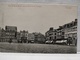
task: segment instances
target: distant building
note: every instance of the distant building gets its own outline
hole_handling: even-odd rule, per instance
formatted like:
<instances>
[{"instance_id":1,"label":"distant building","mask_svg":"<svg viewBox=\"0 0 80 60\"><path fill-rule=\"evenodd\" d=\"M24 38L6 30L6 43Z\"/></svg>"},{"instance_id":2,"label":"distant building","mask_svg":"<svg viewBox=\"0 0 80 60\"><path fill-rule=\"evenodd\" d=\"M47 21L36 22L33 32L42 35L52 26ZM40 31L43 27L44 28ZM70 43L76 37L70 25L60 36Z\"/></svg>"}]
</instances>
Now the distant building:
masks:
<instances>
[{"instance_id":1,"label":"distant building","mask_svg":"<svg viewBox=\"0 0 80 60\"><path fill-rule=\"evenodd\" d=\"M28 42L34 42L35 38L35 35L32 33L28 33L28 37L27 38Z\"/></svg>"},{"instance_id":2,"label":"distant building","mask_svg":"<svg viewBox=\"0 0 80 60\"><path fill-rule=\"evenodd\" d=\"M35 37L35 43L44 43L45 41L45 36L44 35L40 33L35 32L33 33Z\"/></svg>"},{"instance_id":3,"label":"distant building","mask_svg":"<svg viewBox=\"0 0 80 60\"><path fill-rule=\"evenodd\" d=\"M0 28L0 40L1 38L1 26Z\"/></svg>"},{"instance_id":4,"label":"distant building","mask_svg":"<svg viewBox=\"0 0 80 60\"><path fill-rule=\"evenodd\" d=\"M17 27L15 26L5 26L5 30L7 31L10 31L17 32Z\"/></svg>"},{"instance_id":5,"label":"distant building","mask_svg":"<svg viewBox=\"0 0 80 60\"><path fill-rule=\"evenodd\" d=\"M36 32L33 33L35 37L35 43L39 42L38 41L38 33Z\"/></svg>"},{"instance_id":6,"label":"distant building","mask_svg":"<svg viewBox=\"0 0 80 60\"><path fill-rule=\"evenodd\" d=\"M57 34L52 32L54 32L54 30L52 26L45 34L46 40L53 40L54 39L53 34Z\"/></svg>"},{"instance_id":7,"label":"distant building","mask_svg":"<svg viewBox=\"0 0 80 60\"><path fill-rule=\"evenodd\" d=\"M39 42L37 43L45 43L45 36L43 34L39 33L37 37L38 37L37 41Z\"/></svg>"},{"instance_id":8,"label":"distant building","mask_svg":"<svg viewBox=\"0 0 80 60\"><path fill-rule=\"evenodd\" d=\"M11 40L10 39L14 41L15 41L15 40L17 36L17 27L15 26L5 26L6 38L7 41Z\"/></svg>"},{"instance_id":9,"label":"distant building","mask_svg":"<svg viewBox=\"0 0 80 60\"><path fill-rule=\"evenodd\" d=\"M4 29L2 27L0 34L1 32L0 36L1 34L0 38L0 42L6 42L6 33Z\"/></svg>"},{"instance_id":10,"label":"distant building","mask_svg":"<svg viewBox=\"0 0 80 60\"><path fill-rule=\"evenodd\" d=\"M17 40L21 40L20 32L17 32Z\"/></svg>"},{"instance_id":11,"label":"distant building","mask_svg":"<svg viewBox=\"0 0 80 60\"><path fill-rule=\"evenodd\" d=\"M20 37L21 41L26 43L27 42L28 32L29 31L22 30L24 31L20 31Z\"/></svg>"},{"instance_id":12,"label":"distant building","mask_svg":"<svg viewBox=\"0 0 80 60\"><path fill-rule=\"evenodd\" d=\"M28 35L28 31L22 30L24 31L20 31L20 36L23 37L27 37Z\"/></svg>"}]
</instances>

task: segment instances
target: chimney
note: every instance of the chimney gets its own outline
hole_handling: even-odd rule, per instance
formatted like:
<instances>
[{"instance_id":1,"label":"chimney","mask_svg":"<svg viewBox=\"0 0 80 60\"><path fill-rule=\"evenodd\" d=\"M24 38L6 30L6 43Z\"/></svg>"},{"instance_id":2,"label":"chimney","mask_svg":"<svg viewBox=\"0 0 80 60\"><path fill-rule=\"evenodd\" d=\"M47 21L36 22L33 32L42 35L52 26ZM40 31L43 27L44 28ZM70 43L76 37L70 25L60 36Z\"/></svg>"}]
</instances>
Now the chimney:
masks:
<instances>
[{"instance_id":1,"label":"chimney","mask_svg":"<svg viewBox=\"0 0 80 60\"><path fill-rule=\"evenodd\" d=\"M53 31L53 27L49 27L51 28L48 30Z\"/></svg>"}]
</instances>

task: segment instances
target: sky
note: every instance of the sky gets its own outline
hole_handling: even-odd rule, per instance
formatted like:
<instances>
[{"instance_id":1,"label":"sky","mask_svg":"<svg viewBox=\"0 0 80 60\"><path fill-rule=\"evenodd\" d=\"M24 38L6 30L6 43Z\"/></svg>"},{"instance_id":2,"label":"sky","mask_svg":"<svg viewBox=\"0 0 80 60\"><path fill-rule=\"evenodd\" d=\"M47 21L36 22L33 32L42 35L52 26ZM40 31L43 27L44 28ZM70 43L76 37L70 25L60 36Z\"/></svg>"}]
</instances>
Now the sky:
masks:
<instances>
[{"instance_id":1,"label":"sky","mask_svg":"<svg viewBox=\"0 0 80 60\"><path fill-rule=\"evenodd\" d=\"M0 8L1 12L0 13L0 22L5 22L0 24L1 27L5 27L6 25L9 26L17 26L18 31L23 30L28 30L30 33L35 32L40 32L44 34L45 32L49 30L50 27L54 27L54 29L58 28L58 27L70 22L74 21L77 17L77 6L73 5L62 5L48 4L4 4L2 8Z\"/></svg>"}]
</instances>

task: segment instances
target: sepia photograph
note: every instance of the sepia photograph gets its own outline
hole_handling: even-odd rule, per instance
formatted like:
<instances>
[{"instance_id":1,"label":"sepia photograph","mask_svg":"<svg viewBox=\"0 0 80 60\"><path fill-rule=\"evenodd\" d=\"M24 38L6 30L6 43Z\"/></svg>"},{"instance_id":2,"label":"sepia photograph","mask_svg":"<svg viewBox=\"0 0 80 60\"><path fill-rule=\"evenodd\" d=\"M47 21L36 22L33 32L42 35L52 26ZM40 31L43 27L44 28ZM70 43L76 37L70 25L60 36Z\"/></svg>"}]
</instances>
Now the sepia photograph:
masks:
<instances>
[{"instance_id":1,"label":"sepia photograph","mask_svg":"<svg viewBox=\"0 0 80 60\"><path fill-rule=\"evenodd\" d=\"M77 10L78 10L76 5L59 4L39 4L19 3L18 4L16 3L8 4L0 3L0 52L13 53L42 53L53 54L57 53L62 54L66 53L69 54L76 54L77 52L77 25L78 21Z\"/></svg>"}]
</instances>

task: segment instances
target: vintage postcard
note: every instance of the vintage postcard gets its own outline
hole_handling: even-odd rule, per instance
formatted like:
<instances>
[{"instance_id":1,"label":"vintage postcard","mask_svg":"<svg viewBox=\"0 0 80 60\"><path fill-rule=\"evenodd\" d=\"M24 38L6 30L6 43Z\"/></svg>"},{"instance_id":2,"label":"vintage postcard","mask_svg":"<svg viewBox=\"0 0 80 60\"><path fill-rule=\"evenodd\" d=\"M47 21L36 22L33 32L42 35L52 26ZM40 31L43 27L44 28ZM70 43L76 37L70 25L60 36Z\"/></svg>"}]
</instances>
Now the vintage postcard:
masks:
<instances>
[{"instance_id":1,"label":"vintage postcard","mask_svg":"<svg viewBox=\"0 0 80 60\"><path fill-rule=\"evenodd\" d=\"M20 3L16 4L18 3L6 4L8 3L4 4L5 3L1 4L0 5L0 52L11 52L15 53L13 52L20 53L52 53L50 54L57 53L77 53L77 23L78 19L77 14L77 6L75 5L70 5L54 4L32 4Z\"/></svg>"}]
</instances>

